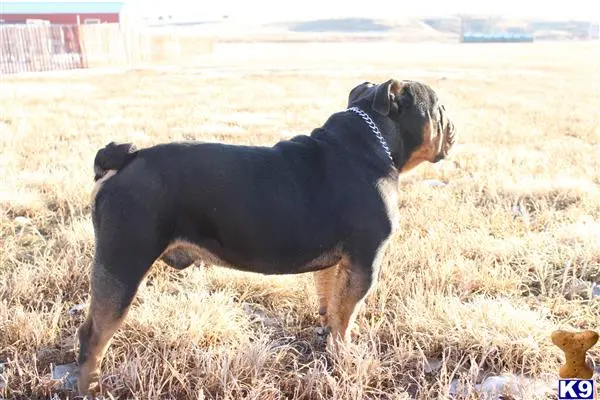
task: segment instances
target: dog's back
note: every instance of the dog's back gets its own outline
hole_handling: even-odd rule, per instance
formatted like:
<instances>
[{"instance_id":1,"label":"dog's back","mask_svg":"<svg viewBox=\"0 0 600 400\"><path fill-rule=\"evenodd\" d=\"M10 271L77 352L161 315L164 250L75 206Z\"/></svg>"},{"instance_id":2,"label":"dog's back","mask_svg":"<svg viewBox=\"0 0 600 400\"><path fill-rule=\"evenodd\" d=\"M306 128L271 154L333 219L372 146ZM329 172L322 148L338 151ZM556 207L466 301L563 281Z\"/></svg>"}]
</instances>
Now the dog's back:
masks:
<instances>
[{"instance_id":1,"label":"dog's back","mask_svg":"<svg viewBox=\"0 0 600 400\"><path fill-rule=\"evenodd\" d=\"M138 151L133 143L126 143L118 144L114 142L111 142L97 152L94 161L94 181L98 181L107 174L109 170L119 171L132 161L137 155Z\"/></svg>"}]
</instances>

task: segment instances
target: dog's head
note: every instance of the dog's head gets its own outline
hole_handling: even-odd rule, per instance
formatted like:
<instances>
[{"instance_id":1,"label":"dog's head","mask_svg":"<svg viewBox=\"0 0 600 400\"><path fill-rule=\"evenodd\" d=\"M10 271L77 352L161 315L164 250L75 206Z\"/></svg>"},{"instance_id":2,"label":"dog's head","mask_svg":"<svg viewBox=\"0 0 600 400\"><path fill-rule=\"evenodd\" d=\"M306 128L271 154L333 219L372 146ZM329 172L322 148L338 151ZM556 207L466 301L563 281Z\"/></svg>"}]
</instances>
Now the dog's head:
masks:
<instances>
[{"instance_id":1,"label":"dog's head","mask_svg":"<svg viewBox=\"0 0 600 400\"><path fill-rule=\"evenodd\" d=\"M366 81L352 89L349 95L348 106L356 106L373 116L381 116L376 119L391 151L396 165L401 172L407 171L425 161L435 163L445 158L455 142L455 126L448 117L444 106L439 100L434 90L424 83L412 81L400 81L392 79L378 85Z\"/></svg>"}]
</instances>

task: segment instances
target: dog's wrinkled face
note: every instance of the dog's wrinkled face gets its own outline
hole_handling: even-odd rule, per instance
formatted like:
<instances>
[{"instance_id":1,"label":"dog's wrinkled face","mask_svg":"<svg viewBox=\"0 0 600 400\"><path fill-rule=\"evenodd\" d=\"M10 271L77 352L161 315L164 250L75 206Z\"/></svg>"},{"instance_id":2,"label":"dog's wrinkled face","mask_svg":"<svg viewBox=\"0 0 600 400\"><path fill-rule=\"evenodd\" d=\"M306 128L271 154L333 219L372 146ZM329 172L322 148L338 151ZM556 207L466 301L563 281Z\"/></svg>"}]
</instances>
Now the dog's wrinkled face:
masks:
<instances>
[{"instance_id":1,"label":"dog's wrinkled face","mask_svg":"<svg viewBox=\"0 0 600 400\"><path fill-rule=\"evenodd\" d=\"M444 105L440 103L435 91L425 84L413 81L398 81L393 79L379 85L368 82L363 83L353 88L349 95L348 106L357 106L373 115L372 111L377 113L384 117L381 129L392 152L396 166L404 173L425 161L435 163L445 158L455 141L455 126L447 116Z\"/></svg>"}]
</instances>

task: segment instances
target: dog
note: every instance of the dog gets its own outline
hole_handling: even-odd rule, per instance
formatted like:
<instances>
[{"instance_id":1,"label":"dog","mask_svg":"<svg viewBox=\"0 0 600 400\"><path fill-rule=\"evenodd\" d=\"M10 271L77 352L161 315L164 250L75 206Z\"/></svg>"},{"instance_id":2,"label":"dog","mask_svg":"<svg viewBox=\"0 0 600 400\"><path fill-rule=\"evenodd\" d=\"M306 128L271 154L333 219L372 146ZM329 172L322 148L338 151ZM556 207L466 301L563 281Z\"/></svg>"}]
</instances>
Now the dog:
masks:
<instances>
[{"instance_id":1,"label":"dog","mask_svg":"<svg viewBox=\"0 0 600 400\"><path fill-rule=\"evenodd\" d=\"M113 335L124 319L142 281L155 261L160 258L173 268L183 269L198 261L261 274L288 274L313 273L318 299L320 320L334 346L350 341L349 329L358 307L379 279L383 251L397 224L398 176L424 162L435 163L445 158L455 142L455 128L434 90L422 82L391 79L380 84L364 82L350 90L347 110L332 114L323 125L307 135L300 135L269 146L248 146L193 142L177 142L161 144L139 150L131 143L117 144L113 142L98 151L94 161L95 185L92 202L92 216L96 244L91 276L91 299L86 319L79 328L79 390L85 394L98 377L101 361Z\"/></svg>"}]
</instances>

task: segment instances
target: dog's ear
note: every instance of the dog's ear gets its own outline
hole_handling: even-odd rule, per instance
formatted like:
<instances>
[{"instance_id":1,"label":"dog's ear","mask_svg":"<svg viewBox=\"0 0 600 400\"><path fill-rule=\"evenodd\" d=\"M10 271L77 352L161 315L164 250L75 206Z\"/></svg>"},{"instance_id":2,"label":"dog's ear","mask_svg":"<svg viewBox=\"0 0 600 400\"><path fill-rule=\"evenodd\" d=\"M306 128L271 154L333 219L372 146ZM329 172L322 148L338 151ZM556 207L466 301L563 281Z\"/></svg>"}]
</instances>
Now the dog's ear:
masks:
<instances>
[{"instance_id":1,"label":"dog's ear","mask_svg":"<svg viewBox=\"0 0 600 400\"><path fill-rule=\"evenodd\" d=\"M393 79L391 79L386 82L380 85L377 89L374 97L372 106L374 110L383 115L389 115L392 110L397 111L396 99L401 92L402 87L402 83Z\"/></svg>"},{"instance_id":2,"label":"dog's ear","mask_svg":"<svg viewBox=\"0 0 600 400\"><path fill-rule=\"evenodd\" d=\"M358 100L366 94L367 94L367 89L369 89L376 85L372 83L366 81L362 83L353 88L350 92L348 98L348 106L351 106L350 105Z\"/></svg>"}]
</instances>

